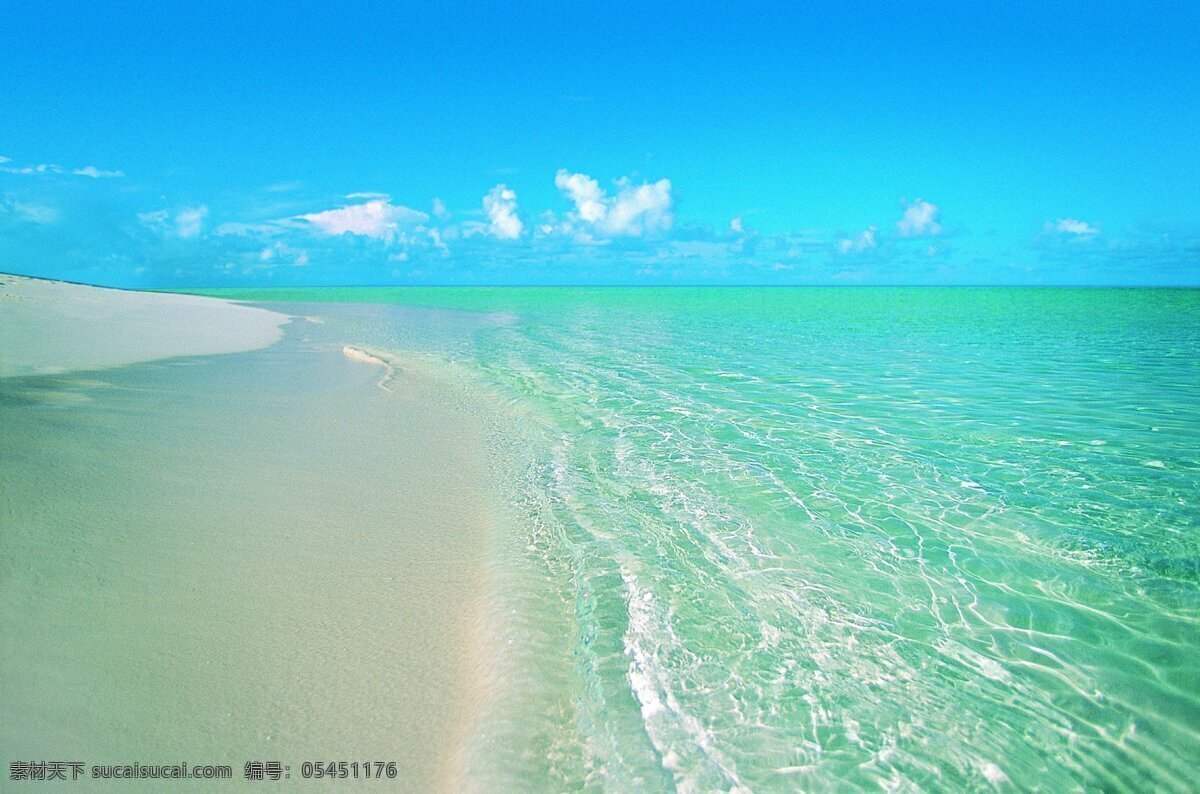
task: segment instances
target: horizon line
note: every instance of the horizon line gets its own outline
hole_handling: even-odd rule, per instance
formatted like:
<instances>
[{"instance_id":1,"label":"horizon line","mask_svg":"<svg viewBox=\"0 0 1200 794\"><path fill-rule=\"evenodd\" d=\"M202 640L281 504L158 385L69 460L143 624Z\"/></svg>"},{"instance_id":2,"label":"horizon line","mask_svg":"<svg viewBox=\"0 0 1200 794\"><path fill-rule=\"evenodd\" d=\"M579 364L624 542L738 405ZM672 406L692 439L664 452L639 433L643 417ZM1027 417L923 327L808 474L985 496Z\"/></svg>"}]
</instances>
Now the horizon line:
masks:
<instances>
[{"instance_id":1,"label":"horizon line","mask_svg":"<svg viewBox=\"0 0 1200 794\"><path fill-rule=\"evenodd\" d=\"M819 289L840 288L863 289L869 288L944 289L1200 289L1200 283L1156 284L1083 284L1055 283L1047 284L1025 283L1010 284L998 283L959 284L923 283L864 283L856 284L834 283L789 284L735 283L714 283L710 282L657 284L633 283L485 283L471 284L449 283L413 284L307 284L283 285L129 287L0 271L0 276L34 279L104 289L144 292L173 292L203 290L245 290L258 289L275 290L298 289L454 289L501 288L508 289L591 288L614 289L692 289L701 288L734 289L758 288L773 289Z\"/></svg>"}]
</instances>

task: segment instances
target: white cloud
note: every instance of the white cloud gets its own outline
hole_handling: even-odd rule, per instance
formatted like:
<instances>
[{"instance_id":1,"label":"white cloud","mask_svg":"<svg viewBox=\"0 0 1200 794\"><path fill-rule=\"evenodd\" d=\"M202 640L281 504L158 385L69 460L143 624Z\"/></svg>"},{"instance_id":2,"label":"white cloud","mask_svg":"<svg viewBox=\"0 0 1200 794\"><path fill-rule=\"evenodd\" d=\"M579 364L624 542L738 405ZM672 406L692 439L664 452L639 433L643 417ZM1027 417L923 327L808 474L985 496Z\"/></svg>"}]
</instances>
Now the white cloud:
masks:
<instances>
[{"instance_id":1,"label":"white cloud","mask_svg":"<svg viewBox=\"0 0 1200 794\"><path fill-rule=\"evenodd\" d=\"M83 168L73 170L72 173L76 175L85 176L93 178L112 178L125 177L124 173L118 170L111 171L98 169L94 166L89 165Z\"/></svg>"},{"instance_id":2,"label":"white cloud","mask_svg":"<svg viewBox=\"0 0 1200 794\"><path fill-rule=\"evenodd\" d=\"M138 219L146 227L164 236L174 235L185 239L197 236L202 230L204 221L208 214L208 209L204 204L196 207L186 207L179 210L174 215L168 210L160 210L136 214Z\"/></svg>"},{"instance_id":3,"label":"white cloud","mask_svg":"<svg viewBox=\"0 0 1200 794\"><path fill-rule=\"evenodd\" d=\"M175 218L176 231L180 237L185 239L195 237L201 232L204 220L208 214L208 208L203 205L192 208L185 208L178 213Z\"/></svg>"},{"instance_id":4,"label":"white cloud","mask_svg":"<svg viewBox=\"0 0 1200 794\"><path fill-rule=\"evenodd\" d=\"M0 167L0 171L13 174L22 174L27 175L58 174L62 173L61 167L51 164L40 164L35 166L31 165L21 166L8 166Z\"/></svg>"},{"instance_id":5,"label":"white cloud","mask_svg":"<svg viewBox=\"0 0 1200 794\"><path fill-rule=\"evenodd\" d=\"M919 198L914 202L910 203L906 206L902 218L896 224L899 234L903 237L911 237L940 234L942 227L938 222L939 208L935 205Z\"/></svg>"},{"instance_id":6,"label":"white cloud","mask_svg":"<svg viewBox=\"0 0 1200 794\"><path fill-rule=\"evenodd\" d=\"M443 240L441 234L437 228L431 228L426 231L428 237L432 241L431 244L435 249L439 250L442 256L449 256L450 252L449 248Z\"/></svg>"},{"instance_id":7,"label":"white cloud","mask_svg":"<svg viewBox=\"0 0 1200 794\"><path fill-rule=\"evenodd\" d=\"M575 205L578 217L585 222L594 223L603 219L608 211L605 193L600 187L597 181L584 174L571 174L560 168L555 177L555 186L570 198Z\"/></svg>"},{"instance_id":8,"label":"white cloud","mask_svg":"<svg viewBox=\"0 0 1200 794\"><path fill-rule=\"evenodd\" d=\"M451 215L442 199L435 197L432 202L432 215L440 220L447 220Z\"/></svg>"},{"instance_id":9,"label":"white cloud","mask_svg":"<svg viewBox=\"0 0 1200 794\"><path fill-rule=\"evenodd\" d=\"M742 218L739 216L731 219L729 226L730 231L739 234L744 233L744 228Z\"/></svg>"},{"instance_id":10,"label":"white cloud","mask_svg":"<svg viewBox=\"0 0 1200 794\"><path fill-rule=\"evenodd\" d=\"M1082 237L1087 237L1095 235L1099 233L1099 228L1086 222L1074 219L1066 218L1061 218L1055 222L1046 224L1048 232L1050 231Z\"/></svg>"},{"instance_id":11,"label":"white cloud","mask_svg":"<svg viewBox=\"0 0 1200 794\"><path fill-rule=\"evenodd\" d=\"M861 252L873 249L877 247L877 242L875 238L877 228L873 225L859 234L851 238L844 238L838 241L838 249L839 253L844 254L855 252Z\"/></svg>"},{"instance_id":12,"label":"white cloud","mask_svg":"<svg viewBox=\"0 0 1200 794\"><path fill-rule=\"evenodd\" d=\"M264 247L259 254L259 260L264 263L290 259L292 264L296 266L303 266L308 264L309 258L307 251L297 249L280 242L276 242L271 245Z\"/></svg>"},{"instance_id":13,"label":"white cloud","mask_svg":"<svg viewBox=\"0 0 1200 794\"><path fill-rule=\"evenodd\" d=\"M104 178L125 177L124 173L120 171L101 170L91 165L81 168L70 169L56 164L48 163L21 166L11 165L4 165L13 162L10 158L0 156L0 172L15 174L33 175L60 174L69 174L94 178Z\"/></svg>"},{"instance_id":14,"label":"white cloud","mask_svg":"<svg viewBox=\"0 0 1200 794\"><path fill-rule=\"evenodd\" d=\"M517 214L517 208L516 193L503 184L498 184L483 199L483 208L490 221L488 229L489 234L500 239L516 239L523 231L523 224Z\"/></svg>"},{"instance_id":15,"label":"white cloud","mask_svg":"<svg viewBox=\"0 0 1200 794\"><path fill-rule=\"evenodd\" d=\"M346 233L378 239L392 240L402 225L408 226L426 222L429 218L425 213L399 205L392 205L389 200L377 199L363 203L326 211L296 216L296 220L306 221L317 233L329 236L338 236Z\"/></svg>"},{"instance_id":16,"label":"white cloud","mask_svg":"<svg viewBox=\"0 0 1200 794\"><path fill-rule=\"evenodd\" d=\"M235 235L249 237L278 235L293 229L297 225L290 219L282 221L272 221L257 223L226 222L219 225L214 230L216 235L221 236ZM138 218L145 220L140 214Z\"/></svg>"},{"instance_id":17,"label":"white cloud","mask_svg":"<svg viewBox=\"0 0 1200 794\"><path fill-rule=\"evenodd\" d=\"M58 210L52 206L19 202L10 198L0 203L0 214L10 212L20 220L41 225L56 223L60 217Z\"/></svg>"},{"instance_id":18,"label":"white cloud","mask_svg":"<svg viewBox=\"0 0 1200 794\"><path fill-rule=\"evenodd\" d=\"M148 227L160 232L166 232L170 213L166 210L151 211L153 212L138 213L137 215L139 222Z\"/></svg>"},{"instance_id":19,"label":"white cloud","mask_svg":"<svg viewBox=\"0 0 1200 794\"><path fill-rule=\"evenodd\" d=\"M593 232L607 237L628 236L637 237L667 231L673 223L671 185L668 179L635 185L627 178L616 179L617 195L609 197L596 180L584 174L572 174L561 168L556 174L555 185L575 204L575 209L564 226L564 230L572 230L577 222L586 226L581 232L588 235Z\"/></svg>"},{"instance_id":20,"label":"white cloud","mask_svg":"<svg viewBox=\"0 0 1200 794\"><path fill-rule=\"evenodd\" d=\"M355 200L377 200L390 201L390 195L384 193L372 192L354 192L344 196L344 198Z\"/></svg>"},{"instance_id":21,"label":"white cloud","mask_svg":"<svg viewBox=\"0 0 1200 794\"><path fill-rule=\"evenodd\" d=\"M669 179L662 179L655 183L632 186L626 178L617 182L620 189L610 209L607 217L601 225L605 233L616 236L622 235L635 236L668 230L672 224L670 185Z\"/></svg>"}]
</instances>

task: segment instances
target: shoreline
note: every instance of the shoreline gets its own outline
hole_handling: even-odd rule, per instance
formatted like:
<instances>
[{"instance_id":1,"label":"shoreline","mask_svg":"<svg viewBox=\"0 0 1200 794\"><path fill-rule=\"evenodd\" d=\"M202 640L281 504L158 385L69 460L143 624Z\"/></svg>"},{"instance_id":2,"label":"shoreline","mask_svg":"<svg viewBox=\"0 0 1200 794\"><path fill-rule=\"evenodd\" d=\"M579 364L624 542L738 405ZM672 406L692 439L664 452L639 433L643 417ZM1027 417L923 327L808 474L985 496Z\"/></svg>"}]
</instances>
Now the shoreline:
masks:
<instances>
[{"instance_id":1,"label":"shoreline","mask_svg":"<svg viewBox=\"0 0 1200 794\"><path fill-rule=\"evenodd\" d=\"M579 295L558 301L532 291L496 301L458 292L422 296L311 290L260 306L293 317L278 345L246 353L157 361L80 375L0 379L0 511L7 511L0 589L0 713L42 716L0 725L0 745L32 758L61 755L68 736L92 737L88 759L157 758L400 758L401 782L422 790L642 789L946 784L960 789L1051 783L1181 788L1199 702L1179 682L1195 668L1187 631L1195 625L1194 505L1181 498L1196 475L1195 331L1177 318L1195 313L1199 294L1064 295L1052 308L1043 295L990 294L955 303L934 292L914 301L771 297L768 293ZM895 734L899 709L920 721L906 737ZM1055 726L1090 719L1095 733L1062 733ZM1043 650L1063 660L1057 671L1038 664ZM1156 674L1131 679L1131 661ZM172 684L205 682L197 695Z\"/></svg>"},{"instance_id":2,"label":"shoreline","mask_svg":"<svg viewBox=\"0 0 1200 794\"><path fill-rule=\"evenodd\" d=\"M307 322L270 311L196 297L211 317L249 311L259 333L239 337L246 348L276 330L280 340L234 354L173 351L149 361L120 364L0 377L0 423L18 429L0 442L0 473L12 486L5 495L11 524L0 565L1 631L11 652L0 653L2 711L14 717L0 744L11 758L72 755L100 762L202 756L237 767L248 758L277 758L294 766L320 758L399 759L401 783L425 790L463 790L467 747L489 697L492 642L486 635L487 548L495 528L483 431L469 403L436 369L372 355L343 339L337 325ZM0 334L11 339L20 317L0 315ZM25 299L29 308L52 303L45 291ZM57 336L91 346L94 335ZM87 296L91 304L112 298L108 291ZM43 325L70 314L52 310Z\"/></svg>"},{"instance_id":3,"label":"shoreline","mask_svg":"<svg viewBox=\"0 0 1200 794\"><path fill-rule=\"evenodd\" d=\"M0 377L59 374L75 371L97 370L174 357L237 353L266 347L279 341L290 318L279 313L226 300L190 295L129 291L12 275L0 275Z\"/></svg>"}]
</instances>

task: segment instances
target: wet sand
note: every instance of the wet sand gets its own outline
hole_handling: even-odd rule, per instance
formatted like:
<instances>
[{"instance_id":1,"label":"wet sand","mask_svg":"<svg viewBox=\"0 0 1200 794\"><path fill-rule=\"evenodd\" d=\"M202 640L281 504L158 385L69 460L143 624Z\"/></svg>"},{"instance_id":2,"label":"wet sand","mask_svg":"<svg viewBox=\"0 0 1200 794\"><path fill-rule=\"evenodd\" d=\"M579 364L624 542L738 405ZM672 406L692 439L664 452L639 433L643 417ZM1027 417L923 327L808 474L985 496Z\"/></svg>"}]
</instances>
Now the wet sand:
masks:
<instances>
[{"instance_id":1,"label":"wet sand","mask_svg":"<svg viewBox=\"0 0 1200 794\"><path fill-rule=\"evenodd\" d=\"M304 761L396 761L399 776L387 790L457 790L459 748L484 696L479 608L492 510L487 491L483 432L467 400L447 398L450 386L426 368L396 369L381 390L379 364L346 356L336 330L297 318L277 344L248 352L175 358L122 366L84 353L46 357L55 367L86 360L109 369L0 378L0 646L0 754L7 760L230 764L238 784L246 761L281 761L298 783ZM20 337L33 310L18 315L0 312L3 339ZM23 291L28 310L54 303L39 288ZM139 325L124 314L120 327ZM21 367L42 366L26 356Z\"/></svg>"}]
</instances>

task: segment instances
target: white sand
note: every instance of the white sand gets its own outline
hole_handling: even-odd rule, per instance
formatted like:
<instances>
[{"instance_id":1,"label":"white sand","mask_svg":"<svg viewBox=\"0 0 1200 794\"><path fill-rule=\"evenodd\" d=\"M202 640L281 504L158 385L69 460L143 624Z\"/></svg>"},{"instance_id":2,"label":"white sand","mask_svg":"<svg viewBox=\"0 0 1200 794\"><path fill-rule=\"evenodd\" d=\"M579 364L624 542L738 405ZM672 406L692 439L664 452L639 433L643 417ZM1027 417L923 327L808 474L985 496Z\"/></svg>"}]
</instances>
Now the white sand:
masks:
<instances>
[{"instance_id":1,"label":"white sand","mask_svg":"<svg viewBox=\"0 0 1200 794\"><path fill-rule=\"evenodd\" d=\"M288 317L282 314L206 297L116 290L0 274L0 377L99 369L171 357L239 352L265 347L279 340Z\"/></svg>"},{"instance_id":2,"label":"white sand","mask_svg":"<svg viewBox=\"0 0 1200 794\"><path fill-rule=\"evenodd\" d=\"M290 763L293 784L304 760L396 760L400 777L363 784L372 791L462 791L473 760L465 748L499 679L492 677L485 600L490 545L497 519L488 446L489 420L451 371L345 343L338 305L327 306L328 324L291 324L278 344L238 356L213 356L202 366L116 367L98 376L0 380L0 727L0 746L10 758L54 758L58 752L103 762L192 758L233 765L236 779L245 760L264 758ZM102 290L0 277L0 342L20 338L26 368L39 363L32 352L95 366L100 345L116 349L122 359L268 344L284 317L215 301ZM50 335L56 322L77 329L51 345L27 330L35 325ZM242 331L215 339L197 332L221 327ZM380 377L394 378L395 391L376 390Z\"/></svg>"}]
</instances>

